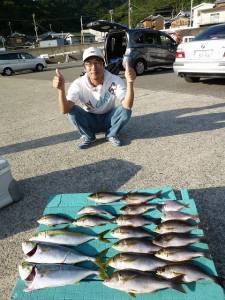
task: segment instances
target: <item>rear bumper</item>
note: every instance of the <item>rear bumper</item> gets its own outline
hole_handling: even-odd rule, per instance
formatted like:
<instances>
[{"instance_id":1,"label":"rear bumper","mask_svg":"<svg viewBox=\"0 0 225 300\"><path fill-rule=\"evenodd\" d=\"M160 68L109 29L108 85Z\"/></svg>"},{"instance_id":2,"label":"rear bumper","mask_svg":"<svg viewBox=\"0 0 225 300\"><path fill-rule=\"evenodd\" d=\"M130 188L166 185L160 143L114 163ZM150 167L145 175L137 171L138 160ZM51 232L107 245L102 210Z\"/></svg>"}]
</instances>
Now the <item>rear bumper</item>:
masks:
<instances>
[{"instance_id":1,"label":"rear bumper","mask_svg":"<svg viewBox=\"0 0 225 300\"><path fill-rule=\"evenodd\" d=\"M199 63L201 62L189 61L191 62L185 61L181 61L179 62L175 62L173 65L174 72L179 76L183 76L185 75L195 77L225 77L225 61L208 62L206 61Z\"/></svg>"}]
</instances>

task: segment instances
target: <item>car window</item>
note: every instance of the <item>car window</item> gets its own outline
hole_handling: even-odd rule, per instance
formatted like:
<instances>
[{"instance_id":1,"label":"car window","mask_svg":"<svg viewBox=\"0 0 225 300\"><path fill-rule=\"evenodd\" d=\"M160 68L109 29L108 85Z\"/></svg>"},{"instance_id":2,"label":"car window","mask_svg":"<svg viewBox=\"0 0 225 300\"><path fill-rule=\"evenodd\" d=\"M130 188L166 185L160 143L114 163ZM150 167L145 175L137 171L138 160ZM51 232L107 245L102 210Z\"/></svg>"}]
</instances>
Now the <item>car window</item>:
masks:
<instances>
[{"instance_id":1,"label":"car window","mask_svg":"<svg viewBox=\"0 0 225 300\"><path fill-rule=\"evenodd\" d=\"M159 38L158 40L158 35L153 33L147 33L147 31L144 35L144 40L145 44L150 44L155 45L160 43Z\"/></svg>"},{"instance_id":2,"label":"car window","mask_svg":"<svg viewBox=\"0 0 225 300\"><path fill-rule=\"evenodd\" d=\"M161 45L166 46L168 46L172 44L172 42L170 38L164 35L160 35L160 37Z\"/></svg>"},{"instance_id":3,"label":"car window","mask_svg":"<svg viewBox=\"0 0 225 300\"><path fill-rule=\"evenodd\" d=\"M216 26L210 27L207 29L198 34L194 39L194 41L209 40L220 39L224 39L225 37L225 25L221 26Z\"/></svg>"},{"instance_id":4,"label":"car window","mask_svg":"<svg viewBox=\"0 0 225 300\"><path fill-rule=\"evenodd\" d=\"M33 59L33 56L30 54L26 53L22 53L20 54L23 59Z\"/></svg>"},{"instance_id":5,"label":"car window","mask_svg":"<svg viewBox=\"0 0 225 300\"><path fill-rule=\"evenodd\" d=\"M18 53L6 53L8 54L4 54L0 55L0 59L3 60L10 60L19 59L19 57Z\"/></svg>"},{"instance_id":6,"label":"car window","mask_svg":"<svg viewBox=\"0 0 225 300\"><path fill-rule=\"evenodd\" d=\"M134 34L134 38L133 38L135 42L135 43L142 44L144 43L144 37L143 32L137 32Z\"/></svg>"}]
</instances>

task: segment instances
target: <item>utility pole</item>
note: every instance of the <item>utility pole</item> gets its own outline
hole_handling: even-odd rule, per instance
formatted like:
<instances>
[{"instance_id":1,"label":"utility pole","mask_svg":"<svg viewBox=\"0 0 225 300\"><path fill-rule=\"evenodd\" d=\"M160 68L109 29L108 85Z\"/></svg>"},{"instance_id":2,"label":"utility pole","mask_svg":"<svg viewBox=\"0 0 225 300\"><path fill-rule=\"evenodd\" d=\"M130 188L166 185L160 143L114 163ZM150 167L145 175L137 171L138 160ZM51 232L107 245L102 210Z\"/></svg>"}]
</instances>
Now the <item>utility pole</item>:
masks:
<instances>
[{"instance_id":1,"label":"utility pole","mask_svg":"<svg viewBox=\"0 0 225 300\"><path fill-rule=\"evenodd\" d=\"M113 9L109 10L109 11L111 22L113 22Z\"/></svg>"},{"instance_id":2,"label":"utility pole","mask_svg":"<svg viewBox=\"0 0 225 300\"><path fill-rule=\"evenodd\" d=\"M131 27L131 1L129 0L128 3L128 25L130 29Z\"/></svg>"},{"instance_id":3,"label":"utility pole","mask_svg":"<svg viewBox=\"0 0 225 300\"><path fill-rule=\"evenodd\" d=\"M84 44L84 40L83 29L83 23L82 16L80 17L81 29L81 44Z\"/></svg>"},{"instance_id":4,"label":"utility pole","mask_svg":"<svg viewBox=\"0 0 225 300\"><path fill-rule=\"evenodd\" d=\"M38 38L38 33L37 32L38 30L35 19L35 14L33 13L32 15L33 19L33 23L35 31L36 37L36 41L37 43L39 39Z\"/></svg>"},{"instance_id":5,"label":"utility pole","mask_svg":"<svg viewBox=\"0 0 225 300\"><path fill-rule=\"evenodd\" d=\"M190 19L190 27L192 27L192 16L193 18L192 14L193 0L191 0L191 6Z\"/></svg>"},{"instance_id":6,"label":"utility pole","mask_svg":"<svg viewBox=\"0 0 225 300\"><path fill-rule=\"evenodd\" d=\"M11 22L9 20L8 24L10 29L11 36L12 34Z\"/></svg>"}]
</instances>

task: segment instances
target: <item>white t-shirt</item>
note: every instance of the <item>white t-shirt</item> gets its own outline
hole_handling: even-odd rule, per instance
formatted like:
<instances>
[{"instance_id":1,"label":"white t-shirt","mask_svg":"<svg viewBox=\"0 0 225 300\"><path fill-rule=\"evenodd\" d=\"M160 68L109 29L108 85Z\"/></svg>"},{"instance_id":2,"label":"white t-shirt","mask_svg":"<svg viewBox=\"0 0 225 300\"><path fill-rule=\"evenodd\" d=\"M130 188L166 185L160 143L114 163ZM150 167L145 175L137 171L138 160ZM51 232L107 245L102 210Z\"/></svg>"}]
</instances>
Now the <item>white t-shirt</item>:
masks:
<instances>
[{"instance_id":1,"label":"white t-shirt","mask_svg":"<svg viewBox=\"0 0 225 300\"><path fill-rule=\"evenodd\" d=\"M126 93L126 86L124 82L120 77L110 73L109 71L105 70L104 75L104 81L103 85L99 85L96 87L92 86L88 79L87 74L75 80L70 86L68 90L67 96L67 100L73 101L76 104L80 104L84 110L93 113L98 114L102 114L107 112L114 108L115 104L115 100L123 101Z\"/></svg>"}]
</instances>

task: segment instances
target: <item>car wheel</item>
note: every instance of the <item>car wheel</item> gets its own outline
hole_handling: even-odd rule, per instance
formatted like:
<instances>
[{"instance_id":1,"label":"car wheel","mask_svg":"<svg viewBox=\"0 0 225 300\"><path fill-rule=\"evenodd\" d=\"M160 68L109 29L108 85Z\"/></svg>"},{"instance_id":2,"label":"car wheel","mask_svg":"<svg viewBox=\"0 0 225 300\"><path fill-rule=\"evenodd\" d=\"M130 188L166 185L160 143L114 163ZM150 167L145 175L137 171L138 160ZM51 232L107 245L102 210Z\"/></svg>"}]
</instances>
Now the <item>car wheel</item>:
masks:
<instances>
[{"instance_id":1,"label":"car wheel","mask_svg":"<svg viewBox=\"0 0 225 300\"><path fill-rule=\"evenodd\" d=\"M36 71L39 72L43 71L44 67L42 64L37 64L36 67Z\"/></svg>"},{"instance_id":2,"label":"car wheel","mask_svg":"<svg viewBox=\"0 0 225 300\"><path fill-rule=\"evenodd\" d=\"M145 71L145 62L143 60L140 60L136 61L136 62L134 66L134 70L135 68L136 75L142 75Z\"/></svg>"},{"instance_id":3,"label":"car wheel","mask_svg":"<svg viewBox=\"0 0 225 300\"><path fill-rule=\"evenodd\" d=\"M188 82L193 82L191 83L195 82L199 82L200 78L198 77L196 77L184 76L184 79Z\"/></svg>"},{"instance_id":4,"label":"car wheel","mask_svg":"<svg viewBox=\"0 0 225 300\"><path fill-rule=\"evenodd\" d=\"M13 74L13 70L10 68L8 67L3 70L3 74L7 76L11 76Z\"/></svg>"}]
</instances>

